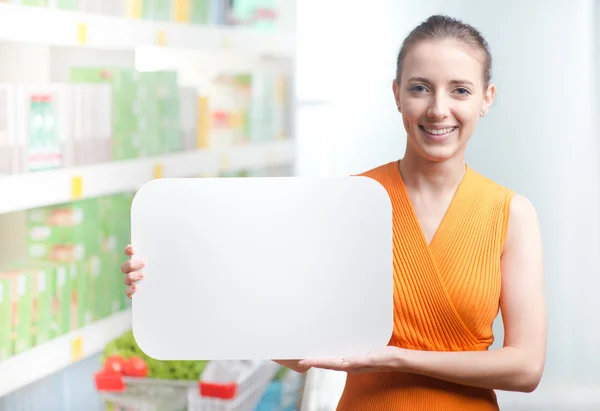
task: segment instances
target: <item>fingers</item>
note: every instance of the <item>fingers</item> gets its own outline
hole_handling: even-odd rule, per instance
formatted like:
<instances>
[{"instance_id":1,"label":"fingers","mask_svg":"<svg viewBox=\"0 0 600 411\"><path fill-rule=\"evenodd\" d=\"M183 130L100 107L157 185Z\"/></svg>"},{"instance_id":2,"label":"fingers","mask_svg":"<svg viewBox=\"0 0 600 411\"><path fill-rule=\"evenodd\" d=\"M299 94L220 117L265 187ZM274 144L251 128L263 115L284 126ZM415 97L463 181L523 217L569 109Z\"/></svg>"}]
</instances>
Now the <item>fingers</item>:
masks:
<instances>
[{"instance_id":1,"label":"fingers","mask_svg":"<svg viewBox=\"0 0 600 411\"><path fill-rule=\"evenodd\" d=\"M137 260L126 260L121 266L121 272L124 274L128 274L134 271L137 271L142 269L145 265L143 261Z\"/></svg>"},{"instance_id":2,"label":"fingers","mask_svg":"<svg viewBox=\"0 0 600 411\"><path fill-rule=\"evenodd\" d=\"M144 276L142 272L140 271L145 265L143 261L130 259L130 260L124 262L121 266L121 272L125 274L124 279L124 284L127 285L126 293L129 298L132 298L137 288L136 281L142 280ZM126 256L133 257L135 251L132 245L127 245L124 251Z\"/></svg>"},{"instance_id":3,"label":"fingers","mask_svg":"<svg viewBox=\"0 0 600 411\"><path fill-rule=\"evenodd\" d=\"M126 290L126 292L127 296L131 299L136 290L136 286L137 285L133 284L129 286L128 286Z\"/></svg>"},{"instance_id":4,"label":"fingers","mask_svg":"<svg viewBox=\"0 0 600 411\"><path fill-rule=\"evenodd\" d=\"M140 271L134 271L129 273L125 274L124 279L124 283L127 285L131 285L138 281L143 279L144 278L144 274Z\"/></svg>"}]
</instances>

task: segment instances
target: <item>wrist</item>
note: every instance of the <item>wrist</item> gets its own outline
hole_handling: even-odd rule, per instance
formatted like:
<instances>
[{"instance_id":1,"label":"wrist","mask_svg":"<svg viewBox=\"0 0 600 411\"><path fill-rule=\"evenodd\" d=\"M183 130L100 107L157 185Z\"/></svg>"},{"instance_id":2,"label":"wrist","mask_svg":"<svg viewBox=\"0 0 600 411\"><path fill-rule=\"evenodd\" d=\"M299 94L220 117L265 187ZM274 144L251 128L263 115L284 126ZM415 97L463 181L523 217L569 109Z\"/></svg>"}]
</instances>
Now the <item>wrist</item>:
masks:
<instances>
[{"instance_id":1,"label":"wrist","mask_svg":"<svg viewBox=\"0 0 600 411\"><path fill-rule=\"evenodd\" d=\"M413 361L411 357L411 350L404 349L399 347L397 347L394 354L393 367L394 371L409 373L409 372L413 372Z\"/></svg>"}]
</instances>

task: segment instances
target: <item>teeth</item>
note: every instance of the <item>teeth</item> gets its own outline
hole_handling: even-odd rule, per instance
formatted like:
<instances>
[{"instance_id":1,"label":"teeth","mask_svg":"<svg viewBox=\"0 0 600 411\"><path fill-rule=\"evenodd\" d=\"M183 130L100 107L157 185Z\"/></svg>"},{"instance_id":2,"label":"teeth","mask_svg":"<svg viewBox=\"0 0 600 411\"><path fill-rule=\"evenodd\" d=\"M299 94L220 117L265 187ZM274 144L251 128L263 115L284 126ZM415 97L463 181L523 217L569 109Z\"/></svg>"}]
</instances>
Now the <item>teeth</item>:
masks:
<instances>
[{"instance_id":1,"label":"teeth","mask_svg":"<svg viewBox=\"0 0 600 411\"><path fill-rule=\"evenodd\" d=\"M455 128L437 129L432 129L424 128L428 133L436 135L440 135L452 132Z\"/></svg>"}]
</instances>

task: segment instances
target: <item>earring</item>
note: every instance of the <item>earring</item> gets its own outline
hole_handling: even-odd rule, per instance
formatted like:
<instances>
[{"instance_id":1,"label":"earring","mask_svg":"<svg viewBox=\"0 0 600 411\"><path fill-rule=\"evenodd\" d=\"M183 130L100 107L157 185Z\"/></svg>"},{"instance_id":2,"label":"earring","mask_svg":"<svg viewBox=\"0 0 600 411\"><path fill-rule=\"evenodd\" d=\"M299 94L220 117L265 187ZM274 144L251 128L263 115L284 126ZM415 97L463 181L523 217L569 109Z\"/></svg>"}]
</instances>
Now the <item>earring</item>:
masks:
<instances>
[{"instance_id":1,"label":"earring","mask_svg":"<svg viewBox=\"0 0 600 411\"><path fill-rule=\"evenodd\" d=\"M485 116L486 112L487 111L483 110L480 112L480 116L483 117Z\"/></svg>"}]
</instances>

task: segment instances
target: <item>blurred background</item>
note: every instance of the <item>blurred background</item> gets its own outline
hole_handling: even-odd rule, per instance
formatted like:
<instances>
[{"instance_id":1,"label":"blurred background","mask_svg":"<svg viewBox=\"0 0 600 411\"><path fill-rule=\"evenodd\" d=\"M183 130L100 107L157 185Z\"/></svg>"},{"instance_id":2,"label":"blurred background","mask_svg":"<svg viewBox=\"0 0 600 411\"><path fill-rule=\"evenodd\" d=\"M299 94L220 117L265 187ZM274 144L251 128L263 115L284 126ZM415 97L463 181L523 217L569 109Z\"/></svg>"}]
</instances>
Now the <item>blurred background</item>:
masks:
<instances>
[{"instance_id":1,"label":"blurred background","mask_svg":"<svg viewBox=\"0 0 600 411\"><path fill-rule=\"evenodd\" d=\"M498 393L502 410L600 410L600 297L600 141L597 129L600 62L600 4L593 0L512 0L480 2L473 0L372 0L366 3L328 0L0 0L0 411L158 410L239 410L319 410L334 410L345 381L342 373L313 371L301 376L267 364L160 363L143 356L130 334L130 308L119 269L129 234L129 206L136 189L149 180L164 177L324 176L357 173L402 156L406 137L391 92L397 51L409 30L432 14L441 13L458 17L480 29L490 44L494 58L493 80L497 86L497 101L479 126L468 150L468 163L481 173L529 197L538 210L544 240L546 288L549 312L549 334L546 370L540 387L533 394ZM226 387L188 383L201 375L209 382L225 375L251 375L252 387L239 378L237 397ZM502 320L497 318L495 347L502 346Z\"/></svg>"}]
</instances>

